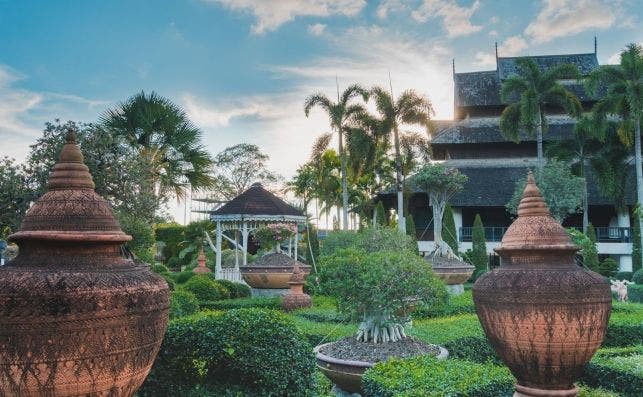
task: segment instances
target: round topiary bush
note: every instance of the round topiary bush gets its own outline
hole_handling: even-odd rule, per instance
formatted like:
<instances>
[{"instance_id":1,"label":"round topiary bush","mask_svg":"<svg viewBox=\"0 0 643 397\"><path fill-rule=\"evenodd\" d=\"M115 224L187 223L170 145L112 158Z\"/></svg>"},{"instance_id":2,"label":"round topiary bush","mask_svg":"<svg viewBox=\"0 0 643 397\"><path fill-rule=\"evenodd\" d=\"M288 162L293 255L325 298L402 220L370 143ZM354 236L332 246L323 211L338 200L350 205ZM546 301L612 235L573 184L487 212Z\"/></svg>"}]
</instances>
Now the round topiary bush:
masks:
<instances>
[{"instance_id":1,"label":"round topiary bush","mask_svg":"<svg viewBox=\"0 0 643 397\"><path fill-rule=\"evenodd\" d=\"M229 291L231 300L232 299L251 297L251 291L250 287L245 284L234 282L227 280L216 280L216 282L223 286Z\"/></svg>"},{"instance_id":2,"label":"round topiary bush","mask_svg":"<svg viewBox=\"0 0 643 397\"><path fill-rule=\"evenodd\" d=\"M183 284L185 283L193 277L196 274L191 271L186 271L182 272L173 274L174 281L178 284Z\"/></svg>"},{"instance_id":3,"label":"round topiary bush","mask_svg":"<svg viewBox=\"0 0 643 397\"><path fill-rule=\"evenodd\" d=\"M230 298L230 292L223 286L208 276L198 275L191 278L183 285L183 289L193 294L197 298L199 302L216 301Z\"/></svg>"},{"instance_id":4,"label":"round topiary bush","mask_svg":"<svg viewBox=\"0 0 643 397\"><path fill-rule=\"evenodd\" d=\"M199 311L199 302L195 295L190 292L183 290L178 290L172 292L170 300L170 318L172 319L186 316L194 314Z\"/></svg>"},{"instance_id":5,"label":"round topiary bush","mask_svg":"<svg viewBox=\"0 0 643 397\"><path fill-rule=\"evenodd\" d=\"M619 280L626 280L631 281L633 274L631 271L619 271L614 275L614 279Z\"/></svg>"},{"instance_id":6,"label":"round topiary bush","mask_svg":"<svg viewBox=\"0 0 643 397\"><path fill-rule=\"evenodd\" d=\"M168 273L169 271L167 267L161 264L158 263L150 265L150 269L154 272L160 274L164 273Z\"/></svg>"},{"instance_id":7,"label":"round topiary bush","mask_svg":"<svg viewBox=\"0 0 643 397\"><path fill-rule=\"evenodd\" d=\"M639 269L633 274L632 279L631 281L637 284L642 284L643 286L643 269Z\"/></svg>"},{"instance_id":8,"label":"round topiary bush","mask_svg":"<svg viewBox=\"0 0 643 397\"><path fill-rule=\"evenodd\" d=\"M288 317L277 311L256 309L239 309L221 313L201 313L171 321L158 356L148 378L139 392L140 397L178 395L199 385L200 390L235 390L249 396L312 396L315 384L315 358L310 345Z\"/></svg>"}]
</instances>

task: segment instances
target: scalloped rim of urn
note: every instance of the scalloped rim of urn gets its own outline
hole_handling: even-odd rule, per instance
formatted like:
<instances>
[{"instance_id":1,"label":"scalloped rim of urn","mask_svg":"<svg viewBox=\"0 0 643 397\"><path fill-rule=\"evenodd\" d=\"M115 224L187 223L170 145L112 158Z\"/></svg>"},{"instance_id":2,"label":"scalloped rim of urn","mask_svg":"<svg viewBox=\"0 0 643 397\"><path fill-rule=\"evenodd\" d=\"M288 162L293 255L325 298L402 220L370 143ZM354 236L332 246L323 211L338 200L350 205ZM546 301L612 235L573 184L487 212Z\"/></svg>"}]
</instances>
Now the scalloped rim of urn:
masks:
<instances>
[{"instance_id":1,"label":"scalloped rim of urn","mask_svg":"<svg viewBox=\"0 0 643 397\"><path fill-rule=\"evenodd\" d=\"M320 352L322 348L336 342L329 342L324 344L316 346L312 351L316 354L317 366L333 384L348 392L357 393L362 392L361 386L363 373L377 363L372 362L359 361L355 360L345 360L326 355ZM449 354L448 350L441 346L435 345L440 349L440 353L435 358L441 360L448 358ZM333 379L334 374L339 374L344 380L336 383L338 376ZM326 366L320 365L325 362Z\"/></svg>"}]
</instances>

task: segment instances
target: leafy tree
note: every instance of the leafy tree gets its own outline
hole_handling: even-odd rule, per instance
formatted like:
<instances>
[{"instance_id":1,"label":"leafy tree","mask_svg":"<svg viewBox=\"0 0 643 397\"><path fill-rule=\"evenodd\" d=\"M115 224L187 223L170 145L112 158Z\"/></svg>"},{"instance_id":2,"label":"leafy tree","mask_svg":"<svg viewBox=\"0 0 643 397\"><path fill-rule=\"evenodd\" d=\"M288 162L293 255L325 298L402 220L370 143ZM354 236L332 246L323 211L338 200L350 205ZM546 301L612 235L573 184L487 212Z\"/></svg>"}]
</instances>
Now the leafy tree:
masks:
<instances>
[{"instance_id":1,"label":"leafy tree","mask_svg":"<svg viewBox=\"0 0 643 397\"><path fill-rule=\"evenodd\" d=\"M554 66L545 71L541 71L535 61L527 56L516 60L517 74L506 79L503 83L501 89L501 99L508 104L500 116L500 128L503 135L519 143L521 130L536 136L538 164L539 169L544 166L543 146L543 133L547 131L547 119L544 110L549 107L562 108L568 114L574 117L580 117L583 108L577 97L557 81L563 79L581 78L580 73L574 65L564 64Z\"/></svg>"},{"instance_id":2,"label":"leafy tree","mask_svg":"<svg viewBox=\"0 0 643 397\"><path fill-rule=\"evenodd\" d=\"M315 93L305 99L304 108L305 115L308 117L312 107L319 106L329 115L331 129L337 134L338 140L338 152L340 159L341 166L340 170L341 178L342 205L343 217L343 230L348 229L348 193L347 170L347 157L344 148L344 137L345 133L348 128L348 122L352 115L366 111L361 104L350 103L354 98L361 97L364 101L368 100L368 92L358 85L351 85L342 93L341 98L338 91L337 102L332 102L327 96L322 93Z\"/></svg>"},{"instance_id":3,"label":"leafy tree","mask_svg":"<svg viewBox=\"0 0 643 397\"><path fill-rule=\"evenodd\" d=\"M419 256L419 248L417 245L417 233L416 228L413 217L410 213L406 217L406 233L413 241L416 247L415 253L416 252Z\"/></svg>"},{"instance_id":4,"label":"leafy tree","mask_svg":"<svg viewBox=\"0 0 643 397\"><path fill-rule=\"evenodd\" d=\"M317 229L309 222L306 237L306 241L307 245L306 250L306 256L305 254L307 264L313 265L320 254L320 246L319 242Z\"/></svg>"},{"instance_id":5,"label":"leafy tree","mask_svg":"<svg viewBox=\"0 0 643 397\"><path fill-rule=\"evenodd\" d=\"M595 271L599 270L600 263L598 255L598 251L596 246L597 240L596 233L593 225L590 223L587 229L587 237L591 243L587 247L583 247L583 255L584 265L589 268Z\"/></svg>"},{"instance_id":6,"label":"leafy tree","mask_svg":"<svg viewBox=\"0 0 643 397\"><path fill-rule=\"evenodd\" d=\"M480 214L476 214L474 221L472 232L472 250L469 256L472 263L476 268L476 272L488 270L489 262L486 246L486 241L483 223Z\"/></svg>"},{"instance_id":7,"label":"leafy tree","mask_svg":"<svg viewBox=\"0 0 643 397\"><path fill-rule=\"evenodd\" d=\"M301 198L303 202L303 210L306 215L307 213L310 202L315 196L316 175L314 166L310 163L306 163L298 168L295 175L286 185L286 191L290 191L297 197Z\"/></svg>"},{"instance_id":8,"label":"leafy tree","mask_svg":"<svg viewBox=\"0 0 643 397\"><path fill-rule=\"evenodd\" d=\"M443 217L445 207L449 199L454 195L463 189L464 185L468 179L466 175L462 174L455 168L448 168L441 164L428 164L421 169L413 178L414 183L429 195L430 203L433 211L434 229L434 239L435 247L431 255L436 256L452 258L457 256L449 245L445 243L442 237Z\"/></svg>"},{"instance_id":9,"label":"leafy tree","mask_svg":"<svg viewBox=\"0 0 643 397\"><path fill-rule=\"evenodd\" d=\"M459 251L457 237L457 233L455 224L453 210L448 202L445 207L443 218L442 234L445 242L449 245L455 254L457 255Z\"/></svg>"},{"instance_id":10,"label":"leafy tree","mask_svg":"<svg viewBox=\"0 0 643 397\"><path fill-rule=\"evenodd\" d=\"M258 182L269 184L279 181L281 177L268 169L267 164L269 156L263 153L257 145L243 143L226 148L215 156L214 163L216 170L214 178L214 187L213 191L223 199L227 200L231 200L249 188L253 183Z\"/></svg>"},{"instance_id":11,"label":"leafy tree","mask_svg":"<svg viewBox=\"0 0 643 397\"><path fill-rule=\"evenodd\" d=\"M384 226L388 225L387 224L387 219L385 210L383 204L384 203L380 200L376 206L375 209L375 217L374 221L375 225Z\"/></svg>"},{"instance_id":12,"label":"leafy tree","mask_svg":"<svg viewBox=\"0 0 643 397\"><path fill-rule=\"evenodd\" d=\"M120 211L115 214L123 231L127 234L132 236L133 239L125 244L129 250L133 253L138 260L150 264L155 262L155 255L154 246L156 241L152 225L147 221L127 212Z\"/></svg>"},{"instance_id":13,"label":"leafy tree","mask_svg":"<svg viewBox=\"0 0 643 397\"><path fill-rule=\"evenodd\" d=\"M585 116L580 119L574 127L574 133L571 139L562 140L551 143L547 149L547 154L559 160L571 163L573 172L579 177L586 178L586 168L590 160L599 149L602 144L597 140L598 136L594 127L593 122L590 118ZM589 223L588 214L588 196L587 183L585 183L583 189L583 230L586 231Z\"/></svg>"},{"instance_id":14,"label":"leafy tree","mask_svg":"<svg viewBox=\"0 0 643 397\"><path fill-rule=\"evenodd\" d=\"M575 213L579 210L582 204L583 191L585 183L584 178L578 177L572 174L569 166L565 163L552 159L548 163L542 170L535 173L535 179L544 199L548 206L552 215L558 222L562 222L568 215ZM512 214L517 214L517 208L521 198L527 181L526 177L517 181L512 199L506 206L507 210Z\"/></svg>"},{"instance_id":15,"label":"leafy tree","mask_svg":"<svg viewBox=\"0 0 643 397\"><path fill-rule=\"evenodd\" d=\"M427 129L427 134L430 126L431 117L434 113L432 105L428 98L422 96L411 90L406 90L394 101L392 94L383 88L379 87L375 87L370 91L375 100L376 108L380 116L380 121L389 138L392 134L393 140L396 178L395 183L397 195L397 221L399 230L405 232L404 217L404 207L403 188L404 184L402 155L400 135L399 130L401 126L409 124L425 126Z\"/></svg>"},{"instance_id":16,"label":"leafy tree","mask_svg":"<svg viewBox=\"0 0 643 397\"><path fill-rule=\"evenodd\" d=\"M122 136L144 162L147 173L145 189L156 197L157 207L170 197L184 198L188 184L195 191L212 188L214 180L210 174L213 161L201 142L201 132L188 118L184 111L172 102L154 92L147 94L141 92L105 112L100 119L102 127L116 135Z\"/></svg>"},{"instance_id":17,"label":"leafy tree","mask_svg":"<svg viewBox=\"0 0 643 397\"><path fill-rule=\"evenodd\" d=\"M29 207L32 197L32 193L27 185L27 179L25 173L24 167L18 164L11 158L5 157L0 159L0 239L4 239L10 234L17 231L24 216Z\"/></svg>"},{"instance_id":18,"label":"leafy tree","mask_svg":"<svg viewBox=\"0 0 643 397\"><path fill-rule=\"evenodd\" d=\"M605 89L606 93L594 105L593 112L597 124L601 131L606 131L605 127L608 123L608 115L615 115L619 117L617 132L623 143L630 147L634 138L634 149L637 184L637 203L643 203L643 173L641 155L641 120L643 116L643 47L637 44L628 44L625 49L620 53L620 65L608 65L602 66L592 72L586 81L586 87L591 94L597 94L599 90ZM639 218L639 230L643 229L643 219ZM643 247L643 233L640 238Z\"/></svg>"}]
</instances>

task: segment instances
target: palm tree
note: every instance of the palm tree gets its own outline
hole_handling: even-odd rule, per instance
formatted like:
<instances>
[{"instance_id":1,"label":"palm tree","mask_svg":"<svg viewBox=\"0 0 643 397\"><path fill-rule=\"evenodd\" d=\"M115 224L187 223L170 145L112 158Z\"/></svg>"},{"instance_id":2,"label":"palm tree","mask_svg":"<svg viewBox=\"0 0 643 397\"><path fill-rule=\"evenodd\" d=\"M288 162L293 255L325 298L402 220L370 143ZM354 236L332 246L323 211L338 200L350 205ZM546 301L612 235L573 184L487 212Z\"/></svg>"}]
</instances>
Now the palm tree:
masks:
<instances>
[{"instance_id":1,"label":"palm tree","mask_svg":"<svg viewBox=\"0 0 643 397\"><path fill-rule=\"evenodd\" d=\"M570 162L575 174L585 179L583 190L583 231L586 232L589 223L588 214L588 195L586 175L586 167L588 162L593 156L600 146L593 120L584 115L574 127L574 133L571 139L554 142L547 148L547 154L564 162Z\"/></svg>"},{"instance_id":2,"label":"palm tree","mask_svg":"<svg viewBox=\"0 0 643 397\"><path fill-rule=\"evenodd\" d=\"M628 44L620 56L620 65L607 65L594 70L589 76L586 82L586 87L591 94L596 94L603 87L606 91L605 95L595 104L593 111L601 132L605 131L604 127L607 123L607 115L614 115L619 117L617 133L625 145L631 145L632 132L634 136L634 145L635 165L637 181L637 201L640 206L643 202L643 174L641 158L641 119L643 115L643 47L636 44ZM639 227L643 231L643 219L638 215ZM643 233L641 233L641 241L643 244Z\"/></svg>"},{"instance_id":3,"label":"palm tree","mask_svg":"<svg viewBox=\"0 0 643 397\"><path fill-rule=\"evenodd\" d=\"M509 103L502 113L500 119L500 127L502 134L508 139L513 139L517 144L520 140L520 132L524 131L532 135L536 134L538 167L540 170L544 166L543 147L543 133L547 131L547 121L544 108L563 108L565 113L577 118L582 114L582 106L578 98L557 80L564 79L579 79L581 75L576 66L569 64L563 64L552 67L545 71L541 71L535 61L527 56L516 60L518 74L510 77L503 82L501 89L502 102Z\"/></svg>"},{"instance_id":4,"label":"palm tree","mask_svg":"<svg viewBox=\"0 0 643 397\"><path fill-rule=\"evenodd\" d=\"M363 105L351 103L351 100L361 96L364 101L368 101L368 91L357 85L351 85L340 96L338 90L338 97L337 102L332 102L327 96L322 93L316 93L310 96L305 100L304 107L305 114L308 118L311 109L316 106L320 106L329 116L331 129L338 134L338 153L340 158L341 168L341 182L342 198L343 220L343 228L348 230L348 205L347 160L344 148L344 134L349 120L353 114L365 111Z\"/></svg>"},{"instance_id":5,"label":"palm tree","mask_svg":"<svg viewBox=\"0 0 643 397\"><path fill-rule=\"evenodd\" d=\"M303 202L303 210L307 217L308 206L314 195L316 176L315 167L310 163L306 163L297 169L295 176L288 182L287 182L285 190L293 193L297 197L301 198Z\"/></svg>"},{"instance_id":6,"label":"palm tree","mask_svg":"<svg viewBox=\"0 0 643 397\"><path fill-rule=\"evenodd\" d=\"M416 93L414 90L405 90L396 102L390 93L386 90L380 87L375 87L371 90L371 94L375 99L376 108L380 116L380 121L388 136L393 135L395 165L396 177L395 181L397 196L397 203L398 229L405 234L405 220L403 194L403 168L401 155L399 129L402 124L412 124L425 126L429 131L431 117L434 113L432 105L429 99Z\"/></svg>"},{"instance_id":7,"label":"palm tree","mask_svg":"<svg viewBox=\"0 0 643 397\"><path fill-rule=\"evenodd\" d=\"M148 95L141 92L105 112L100 119L103 126L110 131L124 137L131 147L136 149L148 168L149 177L147 189L153 190L158 204L172 195L178 198L185 198L186 188L189 184L194 191L212 187L213 179L210 173L213 161L201 143L201 131L191 123L184 111L167 99L153 92Z\"/></svg>"}]
</instances>

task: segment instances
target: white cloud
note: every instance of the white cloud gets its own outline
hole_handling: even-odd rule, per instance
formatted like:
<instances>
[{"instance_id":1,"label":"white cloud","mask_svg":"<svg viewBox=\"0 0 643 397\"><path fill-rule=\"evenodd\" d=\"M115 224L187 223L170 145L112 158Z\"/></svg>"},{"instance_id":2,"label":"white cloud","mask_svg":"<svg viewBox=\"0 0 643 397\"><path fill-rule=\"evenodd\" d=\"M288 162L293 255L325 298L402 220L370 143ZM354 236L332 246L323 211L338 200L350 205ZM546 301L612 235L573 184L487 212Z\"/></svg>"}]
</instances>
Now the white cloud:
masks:
<instances>
[{"instance_id":1,"label":"white cloud","mask_svg":"<svg viewBox=\"0 0 643 397\"><path fill-rule=\"evenodd\" d=\"M320 36L324 33L327 26L326 24L317 23L308 26L308 32L314 36Z\"/></svg>"},{"instance_id":2,"label":"white cloud","mask_svg":"<svg viewBox=\"0 0 643 397\"><path fill-rule=\"evenodd\" d=\"M414 19L419 22L425 22L432 18L442 18L442 24L447 33L448 37L465 36L480 31L483 26L472 24L471 18L480 6L480 1L476 0L470 7L461 6L454 0L424 0L419 8L410 13Z\"/></svg>"},{"instance_id":3,"label":"white cloud","mask_svg":"<svg viewBox=\"0 0 643 397\"><path fill-rule=\"evenodd\" d=\"M307 16L325 17L333 15L354 16L358 14L366 4L366 0L282 0L278 1L258 0L201 0L210 3L218 3L231 10L249 12L255 17L256 21L251 27L252 32L256 34L262 34L266 32L275 30L285 23L294 20L296 17Z\"/></svg>"},{"instance_id":4,"label":"white cloud","mask_svg":"<svg viewBox=\"0 0 643 397\"><path fill-rule=\"evenodd\" d=\"M382 0L379 5L376 11L377 17L381 19L386 19L391 12L398 12L404 10L408 8L407 4L404 3L403 0Z\"/></svg>"},{"instance_id":5,"label":"white cloud","mask_svg":"<svg viewBox=\"0 0 643 397\"><path fill-rule=\"evenodd\" d=\"M575 34L592 29L606 29L614 25L621 12L619 2L599 0L544 0L542 8L534 21L527 26L524 33L536 43L545 43L557 38Z\"/></svg>"},{"instance_id":6,"label":"white cloud","mask_svg":"<svg viewBox=\"0 0 643 397\"><path fill-rule=\"evenodd\" d=\"M496 64L496 58L494 54L490 53L480 52L476 52L475 57L473 64L477 66L495 66Z\"/></svg>"},{"instance_id":7,"label":"white cloud","mask_svg":"<svg viewBox=\"0 0 643 397\"><path fill-rule=\"evenodd\" d=\"M23 75L5 65L0 65L0 136L8 137L24 136L25 134L34 133L34 129L26 124L23 119L27 112L35 108L42 103L44 95L14 87L15 83L25 78Z\"/></svg>"},{"instance_id":8,"label":"white cloud","mask_svg":"<svg viewBox=\"0 0 643 397\"><path fill-rule=\"evenodd\" d=\"M488 32L488 35L491 37L496 37L498 36L498 32L496 30L492 30Z\"/></svg>"},{"instance_id":9,"label":"white cloud","mask_svg":"<svg viewBox=\"0 0 643 397\"><path fill-rule=\"evenodd\" d=\"M528 47L528 45L525 39L519 35L507 38L504 42L499 45L499 56L515 56L520 54L524 50Z\"/></svg>"}]
</instances>

